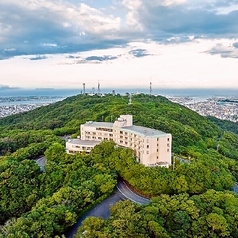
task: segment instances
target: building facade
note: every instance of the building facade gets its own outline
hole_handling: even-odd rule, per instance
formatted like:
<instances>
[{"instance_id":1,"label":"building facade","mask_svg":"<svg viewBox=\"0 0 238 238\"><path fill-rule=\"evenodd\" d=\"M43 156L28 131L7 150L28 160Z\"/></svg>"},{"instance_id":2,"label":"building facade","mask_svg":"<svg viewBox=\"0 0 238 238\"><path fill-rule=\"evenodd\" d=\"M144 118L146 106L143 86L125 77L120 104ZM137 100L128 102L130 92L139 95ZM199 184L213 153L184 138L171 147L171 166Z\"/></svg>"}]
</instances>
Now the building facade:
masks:
<instances>
[{"instance_id":1,"label":"building facade","mask_svg":"<svg viewBox=\"0 0 238 238\"><path fill-rule=\"evenodd\" d=\"M67 153L73 153L85 151L86 152L90 152L93 147L99 143L104 140L112 140L119 146L131 148L134 152L136 156L138 161L146 166L163 166L168 167L171 163L172 135L161 131L149 128L138 126L133 125L133 119L132 115L121 115L114 123L102 122L97 122L89 121L81 125L81 139L76 139L70 140L66 142L66 147Z\"/></svg>"}]
</instances>

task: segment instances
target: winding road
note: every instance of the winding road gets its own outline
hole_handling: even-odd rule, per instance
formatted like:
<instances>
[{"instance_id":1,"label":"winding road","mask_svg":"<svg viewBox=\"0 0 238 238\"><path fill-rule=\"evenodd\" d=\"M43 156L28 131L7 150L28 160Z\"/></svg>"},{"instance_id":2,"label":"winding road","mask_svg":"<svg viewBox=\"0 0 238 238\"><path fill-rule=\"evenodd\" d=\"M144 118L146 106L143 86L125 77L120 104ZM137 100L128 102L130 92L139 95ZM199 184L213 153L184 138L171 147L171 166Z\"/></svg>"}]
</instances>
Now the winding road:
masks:
<instances>
[{"instance_id":1,"label":"winding road","mask_svg":"<svg viewBox=\"0 0 238 238\"><path fill-rule=\"evenodd\" d=\"M122 179L117 181L118 182L116 186L116 191L109 197L103 201L95 207L87 212L76 221L78 222L71 227L69 229L65 234L66 238L73 238L75 235L79 227L85 219L89 216L91 216L100 217L104 219L108 219L110 216L110 206L114 204L121 200L125 200L127 199L131 201L139 204L144 205L149 204L150 200L139 195L133 192ZM45 162L45 157L43 156L36 160L36 162L40 167L43 172L46 160ZM238 193L238 183L235 183L233 190L236 193Z\"/></svg>"},{"instance_id":2,"label":"winding road","mask_svg":"<svg viewBox=\"0 0 238 238\"><path fill-rule=\"evenodd\" d=\"M123 180L119 180L116 186L117 190L109 197L92 209L79 218L76 224L70 228L68 232L65 233L66 238L73 238L82 222L89 216L91 216L100 217L104 219L108 219L110 216L110 206L121 200L129 199L133 202L140 204L147 204L151 201L134 193L126 184Z\"/></svg>"},{"instance_id":3,"label":"winding road","mask_svg":"<svg viewBox=\"0 0 238 238\"><path fill-rule=\"evenodd\" d=\"M123 180L119 180L116 187L120 194L121 194L122 198L127 199L128 199L133 202L143 205L147 204L151 201L150 200L139 195L132 191Z\"/></svg>"}]
</instances>

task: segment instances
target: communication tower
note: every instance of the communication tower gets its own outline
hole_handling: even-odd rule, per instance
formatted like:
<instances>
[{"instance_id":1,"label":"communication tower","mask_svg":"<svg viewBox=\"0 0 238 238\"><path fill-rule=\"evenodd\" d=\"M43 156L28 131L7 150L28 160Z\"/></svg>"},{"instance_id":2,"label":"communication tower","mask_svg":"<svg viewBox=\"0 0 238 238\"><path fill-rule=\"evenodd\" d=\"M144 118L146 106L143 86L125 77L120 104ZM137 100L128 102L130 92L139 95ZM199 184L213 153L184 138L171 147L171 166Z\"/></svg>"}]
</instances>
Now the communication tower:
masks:
<instances>
[{"instance_id":1,"label":"communication tower","mask_svg":"<svg viewBox=\"0 0 238 238\"><path fill-rule=\"evenodd\" d=\"M100 82L98 82L98 95L102 94L100 92Z\"/></svg>"},{"instance_id":2,"label":"communication tower","mask_svg":"<svg viewBox=\"0 0 238 238\"><path fill-rule=\"evenodd\" d=\"M127 104L131 105L132 103L132 96L130 92L129 97L129 103Z\"/></svg>"},{"instance_id":3,"label":"communication tower","mask_svg":"<svg viewBox=\"0 0 238 238\"><path fill-rule=\"evenodd\" d=\"M83 95L85 95L85 83L83 83Z\"/></svg>"}]
</instances>

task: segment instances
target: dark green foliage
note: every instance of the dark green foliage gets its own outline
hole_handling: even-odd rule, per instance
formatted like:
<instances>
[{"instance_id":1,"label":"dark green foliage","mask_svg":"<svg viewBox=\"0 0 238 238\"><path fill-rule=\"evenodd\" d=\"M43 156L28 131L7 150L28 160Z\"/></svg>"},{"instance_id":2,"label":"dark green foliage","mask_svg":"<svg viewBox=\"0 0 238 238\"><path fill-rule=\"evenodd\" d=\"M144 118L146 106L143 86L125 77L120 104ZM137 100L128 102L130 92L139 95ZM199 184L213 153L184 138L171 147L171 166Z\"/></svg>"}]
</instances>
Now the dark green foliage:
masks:
<instances>
[{"instance_id":1,"label":"dark green foliage","mask_svg":"<svg viewBox=\"0 0 238 238\"><path fill-rule=\"evenodd\" d=\"M45 152L47 162L45 168L45 172L41 172L38 165L34 161L26 160L19 162L13 157L9 157L5 158L6 164L2 162L0 177L1 190L0 210L2 215L0 222L5 225L0 230L0 234L10 237L29 237L53 237L61 234L70 226L74 224L78 215L89 205L93 204L103 197L110 195L115 187L116 181L116 174L107 168L100 164L91 160L90 156L78 154L74 156L66 154L64 147L59 143L53 143Z\"/></svg>"},{"instance_id":2,"label":"dark green foliage","mask_svg":"<svg viewBox=\"0 0 238 238\"><path fill-rule=\"evenodd\" d=\"M236 122L234 122L226 120L222 120L215 117L208 116L207 118L215 124L224 131L228 131L232 132L236 134L238 134L238 123Z\"/></svg>"},{"instance_id":3,"label":"dark green foliage","mask_svg":"<svg viewBox=\"0 0 238 238\"><path fill-rule=\"evenodd\" d=\"M31 208L36 202L39 197L40 187L40 183L39 176L41 172L38 165L33 161L28 160L24 160L20 162L12 159L8 159L6 164L2 170L0 174L0 209L1 213L0 220L0 224L2 224L8 219L12 217L19 217L23 213L31 209Z\"/></svg>"},{"instance_id":4,"label":"dark green foliage","mask_svg":"<svg viewBox=\"0 0 238 238\"><path fill-rule=\"evenodd\" d=\"M112 193L118 175L128 181L132 187L149 197L158 196L149 206L143 207L127 202L119 204L112 208L112 216L107 222L97 217L85 222L80 232L81 237L190 237L237 237L237 198L231 193L207 191L211 188L218 191L230 189L238 178L238 135L220 129L221 125L217 126L210 120L180 105L171 102L165 98L140 94L133 96L133 104L129 105L127 96L116 96L108 95L103 97L78 95L53 104L36 109L32 111L0 119L0 187L0 221L3 226L0 229L0 236L7 237L53 237L61 234L76 221L77 216L88 207ZM136 162L133 152L129 149L117 148L113 142L104 142L94 148L90 155L66 155L65 150L65 141L59 137L71 134L75 136L79 134L80 124L90 120L111 122L122 114L133 114L134 124L158 129L173 134L173 151L175 155L175 166L168 169L156 167L148 168ZM44 173L32 160L44 154L47 160Z\"/></svg>"},{"instance_id":5,"label":"dark green foliage","mask_svg":"<svg viewBox=\"0 0 238 238\"><path fill-rule=\"evenodd\" d=\"M134 123L140 125L158 129L173 134L173 139L174 151L179 152L182 146L194 145L206 138L217 138L219 135L219 129L207 119L188 109L180 105L171 102L163 97L157 96L158 97L141 94L133 96L133 105L128 105L128 97L124 96L116 96L108 95L103 97L95 96L91 97L82 95L74 96L48 106L38 108L30 112L18 115L13 115L0 120L0 128L8 133L12 130L52 129L56 135L61 135L70 134L78 132L80 124L88 120L101 121L113 121L121 114L132 114L134 117Z\"/></svg>"},{"instance_id":6,"label":"dark green foliage","mask_svg":"<svg viewBox=\"0 0 238 238\"><path fill-rule=\"evenodd\" d=\"M90 217L85 220L77 233L76 238L83 237L105 237L110 238L119 237L128 237L175 238L179 237L190 238L199 237L203 238L226 237L238 237L238 231L237 225L238 219L238 197L230 192L218 192L213 190L209 190L201 195L190 196L185 193L178 195L171 196L167 195L162 195L153 199L149 205L144 206L140 206L127 201L119 202L115 205L111 207L111 217L107 220Z\"/></svg>"}]
</instances>

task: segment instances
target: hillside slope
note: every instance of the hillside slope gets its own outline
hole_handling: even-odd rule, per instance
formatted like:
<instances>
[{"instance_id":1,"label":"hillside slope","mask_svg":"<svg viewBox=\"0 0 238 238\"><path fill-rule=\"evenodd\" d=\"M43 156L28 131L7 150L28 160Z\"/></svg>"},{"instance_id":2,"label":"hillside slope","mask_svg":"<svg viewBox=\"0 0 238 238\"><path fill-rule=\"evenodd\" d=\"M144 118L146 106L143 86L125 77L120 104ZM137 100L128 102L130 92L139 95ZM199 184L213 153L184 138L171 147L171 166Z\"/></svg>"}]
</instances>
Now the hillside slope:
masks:
<instances>
[{"instance_id":1,"label":"hillside slope","mask_svg":"<svg viewBox=\"0 0 238 238\"><path fill-rule=\"evenodd\" d=\"M204 141L207 138L213 138L216 140L221 135L221 130L207 119L188 109L178 104L173 103L163 97L158 97L141 94L133 96L133 104L129 105L127 96L116 96L108 95L103 97L95 96L88 96L80 95L68 98L64 100L47 106L41 107L29 112L7 117L0 120L0 127L1 131L19 130L23 131L32 130L47 129L54 130L55 134L59 135L79 133L80 124L84 123L88 120L99 121L113 121L121 114L133 114L134 124L153 128L161 130L165 132L172 133L174 149L177 153L183 147L196 144L200 141Z\"/></svg>"},{"instance_id":2,"label":"hillside slope","mask_svg":"<svg viewBox=\"0 0 238 238\"><path fill-rule=\"evenodd\" d=\"M118 96L107 95L103 97L82 95L71 97L59 102L24 113L0 119L0 237L59 237L71 226L75 223L78 216L111 194L119 176L123 178L134 188L149 197L155 197L150 205L144 208L131 205L126 202L115 206L112 210L112 217L103 225L104 221L95 219L96 224L90 221L86 229L93 233L98 226L103 237L110 237L107 233L111 229L121 236L121 231L130 237L221 237L238 237L237 223L238 212L236 208L238 203L238 196L229 191L238 179L238 135L225 131L206 118L189 109L170 101L163 97L158 97L140 94L133 96L133 103L129 105L127 96ZM90 154L80 154L70 155L65 152L65 142L60 136L72 134L76 137L79 133L80 124L90 120L97 121L114 121L120 114L133 114L134 124L158 129L173 134L173 165L168 168L154 167L147 167L135 161L133 150L118 147L112 142L103 142L92 150ZM43 173L33 160L44 154L47 162ZM214 236L214 225L216 225L218 235ZM120 224L129 224L128 229ZM78 237L83 237L84 229ZM186 224L186 230L181 226ZM142 231L142 236L137 234Z\"/></svg>"}]
</instances>

